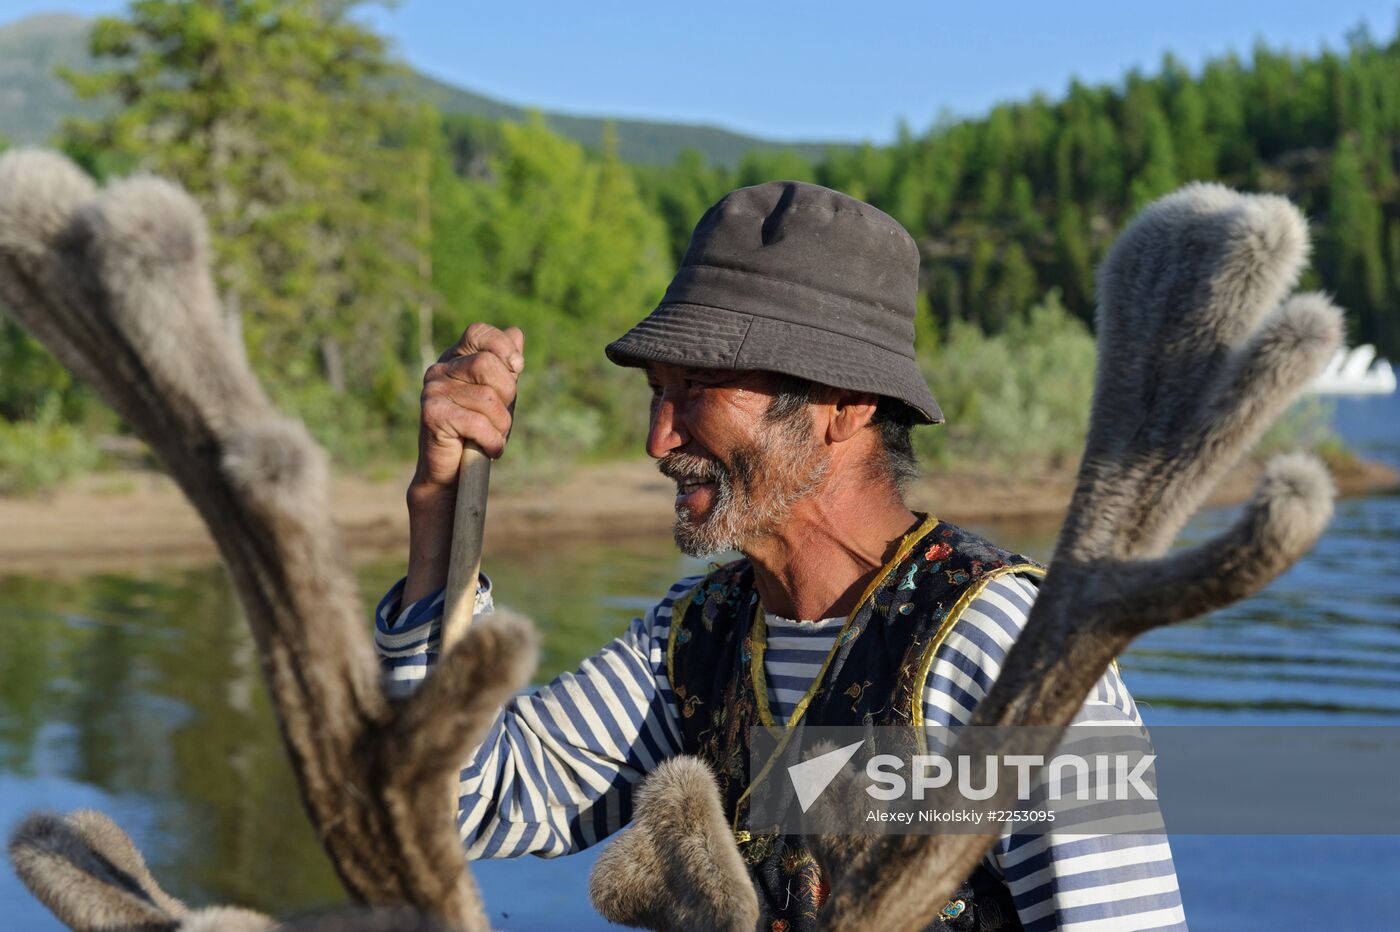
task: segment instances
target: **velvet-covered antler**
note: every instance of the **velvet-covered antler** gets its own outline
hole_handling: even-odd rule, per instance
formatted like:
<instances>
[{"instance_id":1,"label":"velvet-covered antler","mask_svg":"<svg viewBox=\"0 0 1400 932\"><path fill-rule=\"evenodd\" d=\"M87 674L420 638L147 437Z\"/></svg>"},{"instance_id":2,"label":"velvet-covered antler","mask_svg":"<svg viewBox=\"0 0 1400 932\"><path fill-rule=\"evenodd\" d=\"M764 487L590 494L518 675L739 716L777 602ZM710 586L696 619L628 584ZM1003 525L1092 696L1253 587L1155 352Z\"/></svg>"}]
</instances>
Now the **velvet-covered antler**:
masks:
<instances>
[{"instance_id":1,"label":"velvet-covered antler","mask_svg":"<svg viewBox=\"0 0 1400 932\"><path fill-rule=\"evenodd\" d=\"M687 755L667 760L645 778L635 793L632 825L617 836L596 862L590 881L590 897L596 909L609 921L636 927L689 932L747 932L755 927L758 917L757 895L733 838L712 772L703 761Z\"/></svg>"},{"instance_id":2,"label":"velvet-covered antler","mask_svg":"<svg viewBox=\"0 0 1400 932\"><path fill-rule=\"evenodd\" d=\"M120 181L101 191L68 160L51 152L18 149L0 157L0 296L18 321L99 394L147 442L198 510L227 562L256 641L286 747L310 818L348 892L363 904L405 904L469 930L487 928L479 897L467 870L449 806L462 760L483 737L503 701L528 680L534 661L534 635L528 623L506 614L476 625L444 655L424 687L407 699L393 700L384 693L352 575L330 512L324 456L300 423L276 412L220 323L203 216L191 198L176 186L149 176ZM33 890L61 915L74 915L80 888L30 883Z\"/></svg>"},{"instance_id":3,"label":"velvet-covered antler","mask_svg":"<svg viewBox=\"0 0 1400 932\"><path fill-rule=\"evenodd\" d=\"M1049 569L1023 633L1009 652L998 681L975 710L971 724L1067 726L1111 661L1137 636L1154 627L1182 621L1252 594L1307 552L1330 519L1334 487L1325 468L1312 457L1291 453L1271 460L1252 498L1229 530L1192 549L1167 554L1170 544L1217 480L1230 469L1332 354L1342 338L1341 313L1319 294L1290 295L1309 251L1305 220L1281 197L1242 195L1216 184L1194 184L1149 206L1116 240L1099 273L1097 381L1090 428L1074 496ZM850 930L923 929L997 838L993 836L938 835L875 838L837 884L821 917L829 927ZM979 760L998 751L988 730L977 747L961 742L952 751ZM1021 753L1052 752L1058 728L1045 728L1044 748L1017 747ZM952 791L925 800L932 809L955 807Z\"/></svg>"},{"instance_id":4,"label":"velvet-covered antler","mask_svg":"<svg viewBox=\"0 0 1400 932\"><path fill-rule=\"evenodd\" d=\"M406 907L343 910L282 924L260 913L234 907L214 907L192 910L160 889L130 838L104 814L86 809L61 818L40 812L27 817L17 828L9 847L10 858L23 882L68 926L80 932L363 932L451 932L451 927Z\"/></svg>"},{"instance_id":5,"label":"velvet-covered antler","mask_svg":"<svg viewBox=\"0 0 1400 932\"><path fill-rule=\"evenodd\" d=\"M188 915L189 908L160 889L130 838L105 815L86 809L62 818L43 813L30 814L17 828L9 845L10 859L22 881L72 929L135 929L174 925Z\"/></svg>"}]
</instances>

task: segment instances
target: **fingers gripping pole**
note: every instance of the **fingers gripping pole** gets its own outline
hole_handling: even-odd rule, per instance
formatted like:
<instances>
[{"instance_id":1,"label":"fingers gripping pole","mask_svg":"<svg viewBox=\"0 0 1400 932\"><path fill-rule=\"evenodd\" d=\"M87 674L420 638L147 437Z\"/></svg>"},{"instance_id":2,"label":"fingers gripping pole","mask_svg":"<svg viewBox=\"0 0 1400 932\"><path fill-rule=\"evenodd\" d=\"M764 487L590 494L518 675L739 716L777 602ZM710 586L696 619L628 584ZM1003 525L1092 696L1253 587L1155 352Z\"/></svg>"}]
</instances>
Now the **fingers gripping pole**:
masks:
<instances>
[{"instance_id":1,"label":"fingers gripping pole","mask_svg":"<svg viewBox=\"0 0 1400 932\"><path fill-rule=\"evenodd\" d=\"M460 468L445 603L440 655L445 655L470 626L474 613L481 560L491 461L476 444L467 443L464 448Z\"/></svg>"}]
</instances>

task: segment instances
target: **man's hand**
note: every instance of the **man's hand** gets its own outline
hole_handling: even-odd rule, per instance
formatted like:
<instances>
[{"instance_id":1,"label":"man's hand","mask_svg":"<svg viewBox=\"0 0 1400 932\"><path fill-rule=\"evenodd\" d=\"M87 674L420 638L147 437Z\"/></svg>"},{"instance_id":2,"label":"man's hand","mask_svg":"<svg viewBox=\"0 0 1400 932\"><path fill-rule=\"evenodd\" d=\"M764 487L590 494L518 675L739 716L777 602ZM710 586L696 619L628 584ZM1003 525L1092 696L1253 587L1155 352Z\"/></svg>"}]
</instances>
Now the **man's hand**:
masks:
<instances>
[{"instance_id":1,"label":"man's hand","mask_svg":"<svg viewBox=\"0 0 1400 932\"><path fill-rule=\"evenodd\" d=\"M500 330L480 322L468 327L459 341L426 371L421 399L418 465L407 495L410 520L410 551L408 581L403 596L404 606L446 585L458 473L465 442L477 444L489 458L502 455L511 430L518 377L524 366L524 334L516 327Z\"/></svg>"}]
</instances>

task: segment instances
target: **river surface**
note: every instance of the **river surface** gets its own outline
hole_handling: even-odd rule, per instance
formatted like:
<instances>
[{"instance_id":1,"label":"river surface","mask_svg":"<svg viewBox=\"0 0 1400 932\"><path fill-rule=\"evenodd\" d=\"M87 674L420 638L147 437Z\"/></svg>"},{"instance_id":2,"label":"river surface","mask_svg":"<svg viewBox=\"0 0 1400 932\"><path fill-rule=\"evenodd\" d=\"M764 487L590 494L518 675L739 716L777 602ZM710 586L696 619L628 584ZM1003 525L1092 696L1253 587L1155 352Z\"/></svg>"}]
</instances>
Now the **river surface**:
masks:
<instances>
[{"instance_id":1,"label":"river surface","mask_svg":"<svg viewBox=\"0 0 1400 932\"><path fill-rule=\"evenodd\" d=\"M236 903L286 914L340 901L344 897L306 822L280 745L251 642L223 571L210 567L63 578L0 576L0 829L6 833L30 809L100 808L131 832L166 889L193 904ZM1318 548L1258 596L1193 623L1145 636L1121 659L1121 668L1149 724L1400 724L1400 495L1386 494L1344 500ZM1189 921L1197 931L1308 927L1375 929L1400 927L1400 836L1263 837L1177 836L1171 838ZM576 540L524 553L492 554L488 564L500 601L535 618L544 635L541 679L576 665L697 564L676 555L668 539L615 541ZM587 876L595 854L472 865L496 927L510 929L604 928L586 901ZM1336 428L1359 453L1400 466L1400 396L1338 401ZM0 929L50 929L58 926L6 869L0 869ZM368 605L401 574L400 558L365 563L357 572ZM1049 530L983 529L1004 545L1044 557L1054 541ZM1229 509L1199 515L1185 536L1196 539L1230 520Z\"/></svg>"}]
</instances>

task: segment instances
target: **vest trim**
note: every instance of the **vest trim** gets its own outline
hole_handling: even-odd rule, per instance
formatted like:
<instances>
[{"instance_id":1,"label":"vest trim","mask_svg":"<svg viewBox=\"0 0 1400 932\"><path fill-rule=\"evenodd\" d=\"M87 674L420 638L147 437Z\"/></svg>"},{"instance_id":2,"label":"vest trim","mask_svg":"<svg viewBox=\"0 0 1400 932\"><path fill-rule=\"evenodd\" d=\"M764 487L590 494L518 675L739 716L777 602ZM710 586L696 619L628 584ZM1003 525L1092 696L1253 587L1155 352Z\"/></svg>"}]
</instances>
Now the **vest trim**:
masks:
<instances>
[{"instance_id":1,"label":"vest trim","mask_svg":"<svg viewBox=\"0 0 1400 932\"><path fill-rule=\"evenodd\" d=\"M911 710L911 724L918 729L917 737L921 750L927 750L927 735L923 728L925 721L924 705L922 698L926 690L927 679L938 651L966 609L985 589L992 581L1002 576L1025 573L1043 578L1046 573L1045 569L1035 564L1026 563L1006 566L986 573L973 584L967 587L943 621L921 657L913 691L914 700Z\"/></svg>"}]
</instances>

